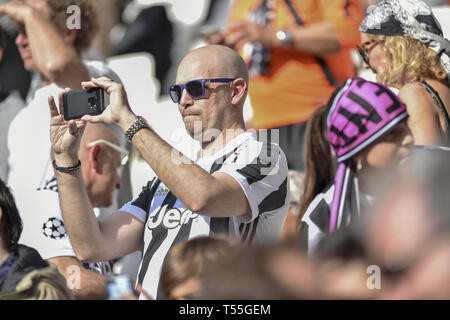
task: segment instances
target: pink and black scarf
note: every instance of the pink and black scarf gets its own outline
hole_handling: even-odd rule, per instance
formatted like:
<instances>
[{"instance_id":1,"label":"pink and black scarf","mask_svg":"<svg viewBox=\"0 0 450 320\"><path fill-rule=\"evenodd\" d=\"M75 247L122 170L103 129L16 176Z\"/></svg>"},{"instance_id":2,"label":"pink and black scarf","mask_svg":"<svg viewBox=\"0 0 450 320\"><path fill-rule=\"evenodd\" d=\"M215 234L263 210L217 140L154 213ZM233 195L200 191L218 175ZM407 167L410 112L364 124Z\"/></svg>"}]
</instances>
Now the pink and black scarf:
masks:
<instances>
[{"instance_id":1,"label":"pink and black scarf","mask_svg":"<svg viewBox=\"0 0 450 320\"><path fill-rule=\"evenodd\" d=\"M354 209L359 216L360 211L358 182L354 167L351 160L356 155L371 146L397 126L400 122L408 117L405 104L385 85L364 80L360 78L352 78L347 80L345 84L336 90L329 102L330 109L327 119L327 135L339 163L335 176L335 188L331 205L330 226L331 232L346 224Z\"/></svg>"}]
</instances>

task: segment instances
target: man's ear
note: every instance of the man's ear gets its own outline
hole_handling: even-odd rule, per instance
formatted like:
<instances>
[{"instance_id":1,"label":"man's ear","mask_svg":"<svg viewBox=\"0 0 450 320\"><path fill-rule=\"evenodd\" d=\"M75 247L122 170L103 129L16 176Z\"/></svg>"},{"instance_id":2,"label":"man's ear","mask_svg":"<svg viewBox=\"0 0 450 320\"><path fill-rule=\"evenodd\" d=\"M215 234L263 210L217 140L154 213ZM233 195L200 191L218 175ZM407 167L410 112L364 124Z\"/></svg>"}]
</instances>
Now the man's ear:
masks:
<instances>
[{"instance_id":1,"label":"man's ear","mask_svg":"<svg viewBox=\"0 0 450 320\"><path fill-rule=\"evenodd\" d=\"M102 168L101 164L100 155L102 148L100 145L95 145L90 149L89 158L89 162L90 160L92 171L93 169L96 173L100 173L101 175Z\"/></svg>"},{"instance_id":2,"label":"man's ear","mask_svg":"<svg viewBox=\"0 0 450 320\"><path fill-rule=\"evenodd\" d=\"M236 105L240 103L245 98L247 91L247 85L246 81L242 78L237 78L237 79L233 81L232 103L231 104Z\"/></svg>"},{"instance_id":3,"label":"man's ear","mask_svg":"<svg viewBox=\"0 0 450 320\"><path fill-rule=\"evenodd\" d=\"M74 45L76 38L78 30L76 29L69 29L68 31L67 29L64 35L64 41L72 46L74 46Z\"/></svg>"}]
</instances>

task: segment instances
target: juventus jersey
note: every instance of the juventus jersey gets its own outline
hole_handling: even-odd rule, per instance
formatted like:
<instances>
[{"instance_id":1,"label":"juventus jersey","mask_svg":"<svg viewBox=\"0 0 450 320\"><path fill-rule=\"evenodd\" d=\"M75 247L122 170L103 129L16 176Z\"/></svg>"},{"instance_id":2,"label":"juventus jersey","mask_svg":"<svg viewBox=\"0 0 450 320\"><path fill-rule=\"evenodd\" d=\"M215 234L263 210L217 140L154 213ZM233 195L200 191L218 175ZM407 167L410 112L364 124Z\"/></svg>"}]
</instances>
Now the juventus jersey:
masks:
<instances>
[{"instance_id":1,"label":"juventus jersey","mask_svg":"<svg viewBox=\"0 0 450 320\"><path fill-rule=\"evenodd\" d=\"M312 255L316 250L321 240L329 233L330 227L330 223L331 205L335 186L334 184L324 192L318 194L310 203L303 217L301 222L299 244L301 248L308 252L308 255ZM365 194L359 193L359 200L361 203L361 207L365 209L371 206L374 202L373 197ZM344 218L343 225L347 225L354 219L354 215L351 213L347 213Z\"/></svg>"},{"instance_id":2,"label":"juventus jersey","mask_svg":"<svg viewBox=\"0 0 450 320\"><path fill-rule=\"evenodd\" d=\"M145 187L137 198L124 205L121 210L126 212L138 218L145 224L143 253L137 281L153 298L163 299L159 286L159 280L162 266L164 259L171 247L183 240L220 233L225 233L248 244L259 244L275 242L280 239L281 230L288 210L288 169L285 155L278 146L270 141L258 141L255 132L245 132L232 140L221 150L211 157L205 157L197 160L196 164L211 174L218 172L223 172L230 175L239 183L247 198L251 209L251 213L239 217L215 218L190 211L159 179L155 178Z\"/></svg>"}]
</instances>

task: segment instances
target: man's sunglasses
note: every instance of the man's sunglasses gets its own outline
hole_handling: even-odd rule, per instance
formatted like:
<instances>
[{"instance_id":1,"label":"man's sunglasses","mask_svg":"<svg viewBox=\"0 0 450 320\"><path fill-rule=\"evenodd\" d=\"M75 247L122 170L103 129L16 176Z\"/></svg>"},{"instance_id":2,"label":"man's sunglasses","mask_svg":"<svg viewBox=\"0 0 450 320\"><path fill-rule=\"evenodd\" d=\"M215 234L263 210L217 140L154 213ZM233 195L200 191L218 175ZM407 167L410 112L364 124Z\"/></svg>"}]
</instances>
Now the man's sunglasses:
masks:
<instances>
[{"instance_id":1,"label":"man's sunglasses","mask_svg":"<svg viewBox=\"0 0 450 320\"><path fill-rule=\"evenodd\" d=\"M205 94L205 84L208 82L230 82L235 80L237 78L214 78L212 79L198 79L190 81L185 84L177 84L169 86L169 94L171 98L174 103L179 103L181 99L184 88L192 99L197 99L202 98Z\"/></svg>"},{"instance_id":2,"label":"man's sunglasses","mask_svg":"<svg viewBox=\"0 0 450 320\"><path fill-rule=\"evenodd\" d=\"M356 47L364 62L368 65L370 65L369 60L369 55L370 51L374 48L377 43L381 41L382 40L377 40L373 39L368 41L367 41L357 45Z\"/></svg>"}]
</instances>

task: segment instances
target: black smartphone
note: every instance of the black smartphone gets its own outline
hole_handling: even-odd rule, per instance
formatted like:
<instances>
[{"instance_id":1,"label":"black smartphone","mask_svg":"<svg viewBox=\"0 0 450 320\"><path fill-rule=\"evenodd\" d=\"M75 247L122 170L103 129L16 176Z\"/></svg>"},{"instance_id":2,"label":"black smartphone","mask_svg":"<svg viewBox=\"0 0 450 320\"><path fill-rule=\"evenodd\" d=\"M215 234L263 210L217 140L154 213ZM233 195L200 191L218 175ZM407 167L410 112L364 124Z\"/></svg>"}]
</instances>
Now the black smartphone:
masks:
<instances>
[{"instance_id":1,"label":"black smartphone","mask_svg":"<svg viewBox=\"0 0 450 320\"><path fill-rule=\"evenodd\" d=\"M101 88L93 88L88 90L83 90L83 89L71 91L63 94L63 98L64 118L66 121L74 119L78 119L85 115L97 115L102 113L105 107L105 103L104 90Z\"/></svg>"}]
</instances>

